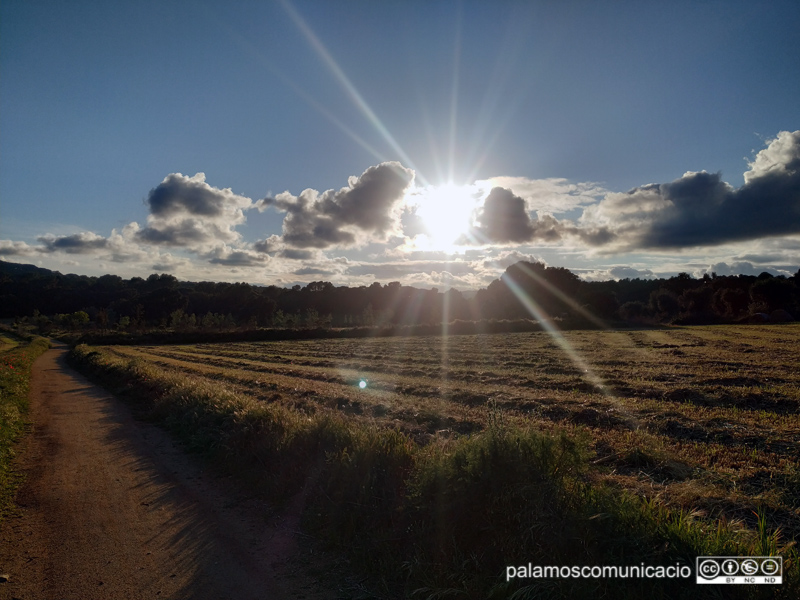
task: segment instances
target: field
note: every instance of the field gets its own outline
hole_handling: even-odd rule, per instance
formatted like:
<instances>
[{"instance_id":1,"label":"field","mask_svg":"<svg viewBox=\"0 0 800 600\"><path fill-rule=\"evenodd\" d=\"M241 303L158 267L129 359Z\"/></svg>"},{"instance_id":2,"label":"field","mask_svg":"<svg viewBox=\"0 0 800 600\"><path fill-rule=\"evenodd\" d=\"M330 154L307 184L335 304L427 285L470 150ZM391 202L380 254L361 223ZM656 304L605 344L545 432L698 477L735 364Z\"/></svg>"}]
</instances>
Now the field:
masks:
<instances>
[{"instance_id":1,"label":"field","mask_svg":"<svg viewBox=\"0 0 800 600\"><path fill-rule=\"evenodd\" d=\"M672 511L688 521L757 540L759 551L785 549L800 533L800 325L744 326L744 325L610 331L568 331L554 337L546 332L477 336L426 337L96 348L103 364L126 364L142 373L169 373L267 405L316 419L330 416L366 430L401 431L420 452L447 452L466 439L479 438L486 430L538 431L580 440L586 451L586 468L579 474L583 484L643 500L646 506Z\"/></svg>"}]
</instances>

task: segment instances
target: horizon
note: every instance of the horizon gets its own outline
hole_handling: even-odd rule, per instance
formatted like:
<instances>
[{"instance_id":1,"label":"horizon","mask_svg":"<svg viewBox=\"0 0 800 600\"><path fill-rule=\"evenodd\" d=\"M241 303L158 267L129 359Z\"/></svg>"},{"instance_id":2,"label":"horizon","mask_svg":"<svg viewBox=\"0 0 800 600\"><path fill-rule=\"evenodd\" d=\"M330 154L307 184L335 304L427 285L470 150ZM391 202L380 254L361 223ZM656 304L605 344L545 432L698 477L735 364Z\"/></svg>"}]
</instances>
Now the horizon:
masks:
<instances>
[{"instance_id":1,"label":"horizon","mask_svg":"<svg viewBox=\"0 0 800 600\"><path fill-rule=\"evenodd\" d=\"M480 290L520 259L566 268L586 281L668 278L675 275L794 275L800 268L800 78L800 4L786 1L763 7L744 2L621 3L612 9L582 2L507 4L472 2L373 4L281 0L258 5L146 1L132 5L11 1L0 4L0 198L0 259L78 275L134 277L166 272L183 281L222 281L290 287L320 280L352 287L392 281L419 288Z\"/></svg>"},{"instance_id":2,"label":"horizon","mask_svg":"<svg viewBox=\"0 0 800 600\"><path fill-rule=\"evenodd\" d=\"M595 283L633 281L639 280L654 281L666 281L686 274L694 280L705 278L706 276L719 277L752 277L760 279L765 273L773 277L789 279L800 277L800 267L795 274L774 276L766 270L756 275L737 274L733 275L720 275L714 272L704 274L698 279L689 273L683 272L667 277L649 278L629 277L621 277L614 279L589 281L581 279L583 283ZM76 276L96 279L107 276L118 277L127 282L137 278L145 281L151 276L173 275L169 273L162 273L154 272L144 276L136 275L126 278L113 273L105 273L101 275L85 275L69 272L64 273L49 269L44 269L62 277ZM435 288L415 286L401 283L401 285L421 290L430 290L435 289L440 293L446 293L453 290L463 294L468 298L481 290L485 290L493 281L502 280L508 268L482 288L472 289L460 289L453 287ZM229 281L195 280L176 278L177 283L197 284L208 283L238 284L251 285L257 287L269 287L274 284L266 284L252 283L245 281ZM32 267L38 269L44 268L28 263L17 263L0 259L0 264L10 264L22 267ZM401 282L383 281L374 280L370 285L377 283L383 287L387 287L391 284ZM361 287L369 287L369 285L361 284L352 286L331 284L335 287L349 287L355 289ZM304 286L309 284L294 284L283 286L273 286L282 289L289 290L298 285ZM563 268L577 276L577 274L565 267L540 263L547 268ZM315 280L308 283L333 283L322 280ZM527 261L519 261L520 264ZM508 267L518 264L514 263Z\"/></svg>"}]
</instances>

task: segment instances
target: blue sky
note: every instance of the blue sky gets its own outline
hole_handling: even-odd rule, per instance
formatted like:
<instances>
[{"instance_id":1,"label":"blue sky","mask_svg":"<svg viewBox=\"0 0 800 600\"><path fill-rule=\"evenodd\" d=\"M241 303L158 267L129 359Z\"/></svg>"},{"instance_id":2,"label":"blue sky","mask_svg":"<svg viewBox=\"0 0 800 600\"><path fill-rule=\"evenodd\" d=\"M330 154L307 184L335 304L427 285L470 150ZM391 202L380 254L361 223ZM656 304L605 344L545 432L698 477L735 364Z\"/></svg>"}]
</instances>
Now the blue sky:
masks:
<instances>
[{"instance_id":1,"label":"blue sky","mask_svg":"<svg viewBox=\"0 0 800 600\"><path fill-rule=\"evenodd\" d=\"M182 279L239 281L283 285L319 280L352 285L394 281L425 287L483 288L515 259L535 259L572 269L587 279L691 273L795 273L800 266L800 9L798 2L289 2L57 2L6 0L0 6L0 258L68 272L130 276L169 271Z\"/></svg>"}]
</instances>

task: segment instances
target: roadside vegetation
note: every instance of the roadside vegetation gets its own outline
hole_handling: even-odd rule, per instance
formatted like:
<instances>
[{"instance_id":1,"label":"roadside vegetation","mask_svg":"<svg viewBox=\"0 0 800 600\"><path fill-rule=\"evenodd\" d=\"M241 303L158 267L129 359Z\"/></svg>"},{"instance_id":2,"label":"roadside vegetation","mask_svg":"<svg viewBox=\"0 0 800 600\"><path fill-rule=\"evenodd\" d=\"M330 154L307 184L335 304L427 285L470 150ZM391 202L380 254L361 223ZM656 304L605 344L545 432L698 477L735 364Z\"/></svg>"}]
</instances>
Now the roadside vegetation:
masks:
<instances>
[{"instance_id":1,"label":"roadside vegetation","mask_svg":"<svg viewBox=\"0 0 800 600\"><path fill-rule=\"evenodd\" d=\"M20 481L19 475L12 470L11 462L14 456L14 444L27 426L26 415L28 407L28 396L31 367L34 360L49 348L49 342L43 338L37 337L25 338L4 329L0 329L0 523L4 520L7 512L13 505L14 494Z\"/></svg>"},{"instance_id":2,"label":"roadside vegetation","mask_svg":"<svg viewBox=\"0 0 800 600\"><path fill-rule=\"evenodd\" d=\"M153 346L77 347L71 354L72 363L130 401L140 414L169 428L189 447L237 473L279 503L302 494L305 526L351 559L354 569L369 572L378 592L388 597L543 598L603 596L625 598L721 598L718 586L698 586L691 580L504 580L507 565L690 565L701 555L783 555L785 583L781 586L725 586L725 598L796 598L800 593L796 540L800 534L800 353L800 325L762 326L730 325L618 331L569 331L556 338L546 333Z\"/></svg>"}]
</instances>

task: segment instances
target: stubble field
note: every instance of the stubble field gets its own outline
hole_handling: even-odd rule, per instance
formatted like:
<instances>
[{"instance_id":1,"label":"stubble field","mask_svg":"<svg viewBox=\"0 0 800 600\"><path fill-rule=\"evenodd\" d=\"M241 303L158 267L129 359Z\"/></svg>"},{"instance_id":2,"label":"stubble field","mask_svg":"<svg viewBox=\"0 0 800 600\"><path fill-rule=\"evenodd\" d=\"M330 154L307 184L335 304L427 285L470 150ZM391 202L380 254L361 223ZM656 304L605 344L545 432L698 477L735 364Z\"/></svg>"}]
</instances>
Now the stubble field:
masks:
<instances>
[{"instance_id":1,"label":"stubble field","mask_svg":"<svg viewBox=\"0 0 800 600\"><path fill-rule=\"evenodd\" d=\"M613 331L570 331L555 335L546 332L475 336L388 338L99 348L103 360L150 368L223 387L264 404L284 406L294 414L342 416L369 429L398 430L420 447L446 447L491 428L509 426L565 434L584 443L590 454L584 480L607 489L618 489L707 523L724 523L726 528L759 533L783 548L800 534L800 325L774 326L721 326Z\"/></svg>"}]
</instances>

